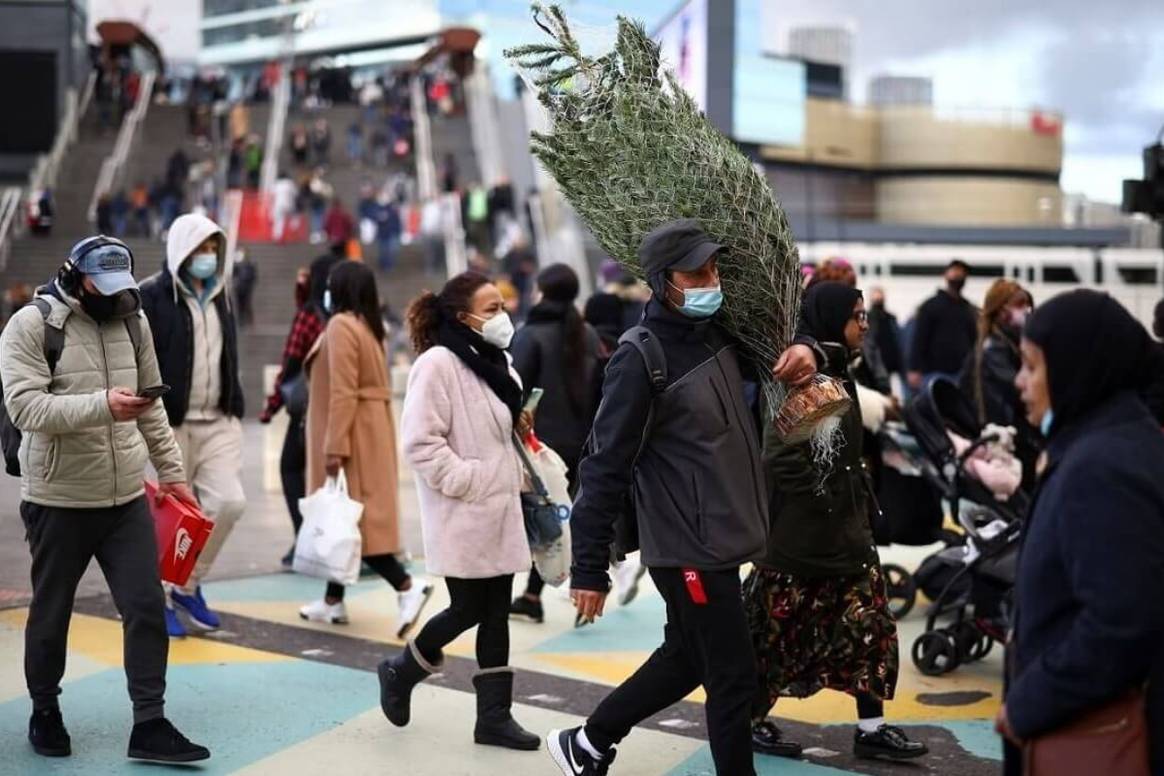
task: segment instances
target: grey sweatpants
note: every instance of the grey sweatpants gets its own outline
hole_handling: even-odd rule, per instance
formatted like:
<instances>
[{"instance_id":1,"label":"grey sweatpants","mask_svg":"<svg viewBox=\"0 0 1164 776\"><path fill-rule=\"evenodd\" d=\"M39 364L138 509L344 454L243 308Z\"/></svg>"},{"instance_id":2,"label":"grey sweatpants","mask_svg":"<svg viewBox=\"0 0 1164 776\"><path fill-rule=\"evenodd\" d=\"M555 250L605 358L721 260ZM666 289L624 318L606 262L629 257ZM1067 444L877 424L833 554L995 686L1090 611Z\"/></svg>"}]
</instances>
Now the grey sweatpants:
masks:
<instances>
[{"instance_id":1,"label":"grey sweatpants","mask_svg":"<svg viewBox=\"0 0 1164 776\"><path fill-rule=\"evenodd\" d=\"M101 509L67 509L22 502L20 509L32 555L32 596L25 634L25 674L34 709L56 708L66 661L68 632L77 585L93 557L99 563L123 621L124 663L136 723L163 716L165 681L169 642L164 617L164 598L159 578L157 545L153 520L144 496L123 506Z\"/></svg>"}]
</instances>

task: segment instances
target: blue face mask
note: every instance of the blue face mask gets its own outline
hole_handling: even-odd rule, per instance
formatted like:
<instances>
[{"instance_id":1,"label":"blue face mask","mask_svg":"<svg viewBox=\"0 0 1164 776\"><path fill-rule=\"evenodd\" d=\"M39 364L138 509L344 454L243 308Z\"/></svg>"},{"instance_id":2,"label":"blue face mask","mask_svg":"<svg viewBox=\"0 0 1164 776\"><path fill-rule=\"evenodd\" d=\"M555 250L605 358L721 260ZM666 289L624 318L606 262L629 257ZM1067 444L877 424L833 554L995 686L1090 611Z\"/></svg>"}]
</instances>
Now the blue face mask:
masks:
<instances>
[{"instance_id":1,"label":"blue face mask","mask_svg":"<svg viewBox=\"0 0 1164 776\"><path fill-rule=\"evenodd\" d=\"M1048 437L1053 423L1053 412L1049 407L1043 417L1040 423L1040 431L1044 437Z\"/></svg>"},{"instance_id":2,"label":"blue face mask","mask_svg":"<svg viewBox=\"0 0 1164 776\"><path fill-rule=\"evenodd\" d=\"M330 289L325 289L322 301L322 306L324 311L329 314L333 313L332 304L332 298Z\"/></svg>"},{"instance_id":3,"label":"blue face mask","mask_svg":"<svg viewBox=\"0 0 1164 776\"><path fill-rule=\"evenodd\" d=\"M684 304L678 308L680 312L689 317L696 318L705 318L710 317L716 313L722 305L723 299L722 291L720 286L704 288L697 288L682 290L684 298Z\"/></svg>"},{"instance_id":4,"label":"blue face mask","mask_svg":"<svg viewBox=\"0 0 1164 776\"><path fill-rule=\"evenodd\" d=\"M208 279L212 277L216 274L218 266L218 258L216 253L212 252L203 252L192 255L187 266L187 270L192 277L202 280Z\"/></svg>"}]
</instances>

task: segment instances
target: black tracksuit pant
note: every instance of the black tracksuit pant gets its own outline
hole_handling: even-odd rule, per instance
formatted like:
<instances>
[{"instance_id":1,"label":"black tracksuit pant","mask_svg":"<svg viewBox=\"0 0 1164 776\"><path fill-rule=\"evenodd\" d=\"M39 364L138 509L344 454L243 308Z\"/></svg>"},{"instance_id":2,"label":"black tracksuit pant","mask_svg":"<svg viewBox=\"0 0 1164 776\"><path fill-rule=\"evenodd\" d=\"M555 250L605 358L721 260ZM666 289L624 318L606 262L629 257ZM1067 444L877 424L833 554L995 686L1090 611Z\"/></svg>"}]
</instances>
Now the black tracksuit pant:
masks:
<instances>
[{"instance_id":1,"label":"black tracksuit pant","mask_svg":"<svg viewBox=\"0 0 1164 776\"><path fill-rule=\"evenodd\" d=\"M651 569L650 573L665 602L667 615L663 643L637 672L605 698L586 723L585 735L601 752L622 740L637 724L683 699L702 684L707 694L705 709L712 753L718 776L753 776L750 711L756 685L753 649L742 602L738 570L698 572L699 583L688 583L681 568ZM697 602L699 585L707 602Z\"/></svg>"},{"instance_id":2,"label":"black tracksuit pant","mask_svg":"<svg viewBox=\"0 0 1164 776\"><path fill-rule=\"evenodd\" d=\"M124 664L136 723L162 717L169 642L164 616L164 597L160 580L154 523L144 496L119 507L96 509L67 509L22 502L20 509L32 555L31 577L33 592L25 633L25 674L34 709L56 708L66 661L68 632L77 585L93 558L99 563L122 619L124 638Z\"/></svg>"}]
</instances>

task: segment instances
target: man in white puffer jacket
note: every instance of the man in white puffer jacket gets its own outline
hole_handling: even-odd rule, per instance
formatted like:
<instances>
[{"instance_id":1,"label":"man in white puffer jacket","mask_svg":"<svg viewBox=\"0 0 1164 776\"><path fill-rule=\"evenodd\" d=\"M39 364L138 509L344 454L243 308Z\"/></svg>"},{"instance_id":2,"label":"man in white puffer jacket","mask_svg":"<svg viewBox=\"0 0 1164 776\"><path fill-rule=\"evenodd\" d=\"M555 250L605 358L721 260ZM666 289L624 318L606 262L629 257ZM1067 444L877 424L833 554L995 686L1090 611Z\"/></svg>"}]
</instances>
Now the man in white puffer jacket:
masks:
<instances>
[{"instance_id":1,"label":"man in white puffer jacket","mask_svg":"<svg viewBox=\"0 0 1164 776\"><path fill-rule=\"evenodd\" d=\"M71 755L71 741L57 704L66 659L68 630L77 585L94 556L100 564L122 619L128 687L135 713L128 754L131 758L162 762L191 762L208 758L208 750L189 741L164 718L165 675L168 651L154 524L143 491L145 463L152 460L161 481L160 492L197 505L186 484L181 454L159 402L137 394L161 382L148 324L141 314L141 297L133 277L130 250L119 240L97 235L77 243L55 281L38 290L36 302L17 311L0 336L0 369L5 405L13 425L23 433L19 454L22 484L21 512L32 557L32 597L25 633L25 674L33 706L28 737L36 753L54 758Z\"/></svg>"}]
</instances>

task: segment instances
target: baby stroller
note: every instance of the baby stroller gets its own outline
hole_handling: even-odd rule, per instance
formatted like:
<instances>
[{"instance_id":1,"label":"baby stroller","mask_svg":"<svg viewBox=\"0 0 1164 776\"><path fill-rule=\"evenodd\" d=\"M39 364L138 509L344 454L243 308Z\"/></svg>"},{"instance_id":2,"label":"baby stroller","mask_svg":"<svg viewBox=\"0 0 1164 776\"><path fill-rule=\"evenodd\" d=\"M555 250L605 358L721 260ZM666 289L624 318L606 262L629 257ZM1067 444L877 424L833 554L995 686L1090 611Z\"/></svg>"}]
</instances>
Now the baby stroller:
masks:
<instances>
[{"instance_id":1,"label":"baby stroller","mask_svg":"<svg viewBox=\"0 0 1164 776\"><path fill-rule=\"evenodd\" d=\"M996 498L989 488L968 473L968 464L977 451L999 440L996 435L984 433L969 402L953 381L937 379L905 409L907 425L931 465L922 470L950 506L965 534L963 543L950 546L925 560L914 576L933 601L927 615L925 631L913 642L912 659L922 674L937 676L954 670L963 663L981 660L991 652L994 643L1004 641L1009 623L1010 598L1014 583L1022 516L1026 509L1026 497L1020 490L1005 501ZM973 441L959 455L948 432Z\"/></svg>"},{"instance_id":2,"label":"baby stroller","mask_svg":"<svg viewBox=\"0 0 1164 776\"><path fill-rule=\"evenodd\" d=\"M874 511L872 522L874 538L879 547L894 544L912 546L925 546L940 541L951 542L951 537L942 529L943 515L940 491L932 484L938 473L906 426L901 422L889 421L875 435L875 454L879 465L875 467L876 492L879 509ZM913 609L918 588L913 575L903 567L893 564L883 564L890 610L899 621ZM962 538L956 535L952 540L959 544Z\"/></svg>"}]
</instances>

